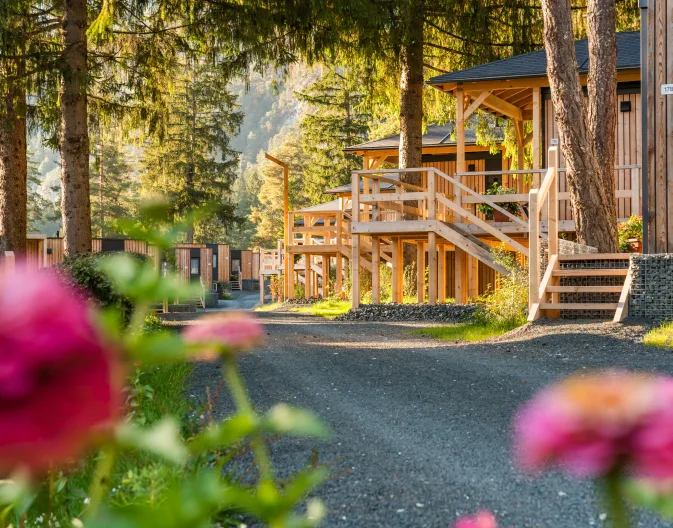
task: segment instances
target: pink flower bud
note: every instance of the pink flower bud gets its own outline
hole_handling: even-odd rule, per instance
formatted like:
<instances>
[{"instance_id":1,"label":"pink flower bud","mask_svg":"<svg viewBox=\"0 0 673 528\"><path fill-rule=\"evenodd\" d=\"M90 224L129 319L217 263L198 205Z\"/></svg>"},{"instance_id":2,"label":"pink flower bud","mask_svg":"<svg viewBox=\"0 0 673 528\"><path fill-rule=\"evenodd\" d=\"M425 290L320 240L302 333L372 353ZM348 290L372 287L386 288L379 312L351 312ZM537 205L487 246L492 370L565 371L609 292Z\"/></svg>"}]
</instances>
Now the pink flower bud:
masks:
<instances>
[{"instance_id":1,"label":"pink flower bud","mask_svg":"<svg viewBox=\"0 0 673 528\"><path fill-rule=\"evenodd\" d=\"M497 528L496 518L488 511L482 511L473 516L469 516L461 517L456 523L453 528Z\"/></svg>"},{"instance_id":2,"label":"pink flower bud","mask_svg":"<svg viewBox=\"0 0 673 528\"><path fill-rule=\"evenodd\" d=\"M264 331L263 327L254 316L241 312L234 312L205 318L198 321L183 332L183 338L186 343L199 346L200 350L196 356L205 359L215 359L219 354L238 353L247 351L262 343L264 339Z\"/></svg>"}]
</instances>

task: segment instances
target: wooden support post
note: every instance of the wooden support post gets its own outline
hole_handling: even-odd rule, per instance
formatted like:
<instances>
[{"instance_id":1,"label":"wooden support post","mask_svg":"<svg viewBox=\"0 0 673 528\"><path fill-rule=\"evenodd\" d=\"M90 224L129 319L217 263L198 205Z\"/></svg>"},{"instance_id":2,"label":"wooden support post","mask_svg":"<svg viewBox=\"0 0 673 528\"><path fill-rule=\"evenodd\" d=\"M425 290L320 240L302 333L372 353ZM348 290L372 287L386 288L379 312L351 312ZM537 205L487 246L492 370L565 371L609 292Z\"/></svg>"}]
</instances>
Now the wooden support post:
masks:
<instances>
[{"instance_id":1,"label":"wooden support post","mask_svg":"<svg viewBox=\"0 0 673 528\"><path fill-rule=\"evenodd\" d=\"M290 288L285 292L284 299L294 299L295 297L294 293L295 285L294 255L293 253L289 253L286 249L285 256L285 268L288 279L287 287Z\"/></svg>"},{"instance_id":2,"label":"wooden support post","mask_svg":"<svg viewBox=\"0 0 673 528\"><path fill-rule=\"evenodd\" d=\"M456 304L466 304L468 299L467 285L465 279L467 268L467 255L465 251L457 247L455 249L454 273L455 295Z\"/></svg>"},{"instance_id":3,"label":"wooden support post","mask_svg":"<svg viewBox=\"0 0 673 528\"><path fill-rule=\"evenodd\" d=\"M323 279L322 277L323 285L323 298L328 298L330 294L329 282L330 276L330 256L326 253L322 258L322 265Z\"/></svg>"},{"instance_id":4,"label":"wooden support post","mask_svg":"<svg viewBox=\"0 0 673 528\"><path fill-rule=\"evenodd\" d=\"M372 264L372 270L371 274L372 278L372 304L380 304L380 238L375 236L371 238L372 248L371 258Z\"/></svg>"},{"instance_id":5,"label":"wooden support post","mask_svg":"<svg viewBox=\"0 0 673 528\"><path fill-rule=\"evenodd\" d=\"M541 128L542 124L541 113L541 90L538 86L533 89L533 129L532 152L533 156L532 169L541 169ZM539 188L540 184L540 173L534 173L533 178L533 188Z\"/></svg>"},{"instance_id":6,"label":"wooden support post","mask_svg":"<svg viewBox=\"0 0 673 528\"><path fill-rule=\"evenodd\" d=\"M468 282L467 293L468 299L475 299L478 295L478 259L468 254L467 259L467 284Z\"/></svg>"},{"instance_id":7,"label":"wooden support post","mask_svg":"<svg viewBox=\"0 0 673 528\"><path fill-rule=\"evenodd\" d=\"M305 254L305 298L310 299L312 295L312 288L311 273L312 275L311 268L312 258L309 254Z\"/></svg>"},{"instance_id":8,"label":"wooden support post","mask_svg":"<svg viewBox=\"0 0 673 528\"><path fill-rule=\"evenodd\" d=\"M437 301L438 285L438 270L437 257L436 232L428 232L428 301L429 305L436 305ZM434 178L434 173L430 172L427 178Z\"/></svg>"},{"instance_id":9,"label":"wooden support post","mask_svg":"<svg viewBox=\"0 0 673 528\"><path fill-rule=\"evenodd\" d=\"M518 170L524 170L525 166L524 145L524 121L513 121L516 129L517 143L518 149L517 156ZM517 175L517 193L523 193L524 185L524 175Z\"/></svg>"},{"instance_id":10,"label":"wooden support post","mask_svg":"<svg viewBox=\"0 0 673 528\"><path fill-rule=\"evenodd\" d=\"M465 122L464 118L465 104L465 96L463 88L458 88L456 91L456 165L456 172L463 173L466 171L465 160ZM454 186L454 202L460 206L462 203L462 197L463 191ZM463 218L454 214L454 222L459 223L463 223Z\"/></svg>"},{"instance_id":11,"label":"wooden support post","mask_svg":"<svg viewBox=\"0 0 673 528\"><path fill-rule=\"evenodd\" d=\"M260 295L260 305L263 305L265 300L265 290L264 277L265 277L261 272L259 277Z\"/></svg>"},{"instance_id":12,"label":"wooden support post","mask_svg":"<svg viewBox=\"0 0 673 528\"><path fill-rule=\"evenodd\" d=\"M352 308L355 309L359 307L360 301L360 267L359 263L360 247L360 235L356 234L352 234L352 256L351 260L352 300Z\"/></svg>"},{"instance_id":13,"label":"wooden support post","mask_svg":"<svg viewBox=\"0 0 673 528\"><path fill-rule=\"evenodd\" d=\"M438 302L443 304L446 300L446 247L443 243L438 246L438 291Z\"/></svg>"},{"instance_id":14,"label":"wooden support post","mask_svg":"<svg viewBox=\"0 0 673 528\"><path fill-rule=\"evenodd\" d=\"M417 243L417 302L422 305L425 301L425 253L424 242L419 240Z\"/></svg>"},{"instance_id":15,"label":"wooden support post","mask_svg":"<svg viewBox=\"0 0 673 528\"><path fill-rule=\"evenodd\" d=\"M341 252L337 252L335 259L335 292L337 296L340 296L342 291L343 285L343 258Z\"/></svg>"},{"instance_id":16,"label":"wooden support post","mask_svg":"<svg viewBox=\"0 0 673 528\"><path fill-rule=\"evenodd\" d=\"M400 249L399 237L393 237L391 247L392 245L392 275L391 279L392 287L392 302L394 303L398 302L400 282L399 283L398 277L400 273L400 266L401 262L399 257Z\"/></svg>"}]
</instances>

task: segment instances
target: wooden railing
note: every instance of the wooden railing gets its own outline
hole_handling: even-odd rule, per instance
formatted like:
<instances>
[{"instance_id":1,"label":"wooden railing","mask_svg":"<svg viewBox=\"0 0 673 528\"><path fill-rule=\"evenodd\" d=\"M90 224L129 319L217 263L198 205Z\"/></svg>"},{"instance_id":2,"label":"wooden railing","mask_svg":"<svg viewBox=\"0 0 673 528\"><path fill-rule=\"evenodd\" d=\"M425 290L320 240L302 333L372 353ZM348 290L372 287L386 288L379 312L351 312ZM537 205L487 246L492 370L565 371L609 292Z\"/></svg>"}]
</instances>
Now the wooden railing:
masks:
<instances>
[{"instance_id":1,"label":"wooden railing","mask_svg":"<svg viewBox=\"0 0 673 528\"><path fill-rule=\"evenodd\" d=\"M312 213L306 213L294 212L290 214L290 224L289 241L290 245L332 245L345 244L350 242L350 232L351 216L344 212ZM303 217L304 221L304 226L295 226L295 217ZM323 225L318 225L321 220Z\"/></svg>"},{"instance_id":2,"label":"wooden railing","mask_svg":"<svg viewBox=\"0 0 673 528\"><path fill-rule=\"evenodd\" d=\"M540 214L546 202L547 231L548 243L548 266L557 266L558 244L558 212L559 208L558 189L558 172L559 157L557 147L553 146L549 149L548 158L550 165L539 188L530 190L529 204L529 310L540 300L540 266L541 260L540 241L542 230Z\"/></svg>"}]
</instances>

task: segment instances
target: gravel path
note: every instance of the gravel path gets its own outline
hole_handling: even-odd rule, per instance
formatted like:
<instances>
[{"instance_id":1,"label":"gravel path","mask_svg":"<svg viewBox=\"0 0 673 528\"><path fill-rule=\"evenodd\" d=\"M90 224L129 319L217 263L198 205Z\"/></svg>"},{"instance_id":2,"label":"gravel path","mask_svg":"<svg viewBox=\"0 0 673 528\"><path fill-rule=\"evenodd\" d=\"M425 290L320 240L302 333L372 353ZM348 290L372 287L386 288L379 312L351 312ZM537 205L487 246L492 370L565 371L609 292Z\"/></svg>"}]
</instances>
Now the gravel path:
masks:
<instances>
[{"instance_id":1,"label":"gravel path","mask_svg":"<svg viewBox=\"0 0 673 528\"><path fill-rule=\"evenodd\" d=\"M241 358L241 367L255 404L264 409L281 400L317 412L333 430L332 441L320 443L310 440L283 439L272 444L274 462L282 476L305 466L315 447L321 461L330 465L334 475L318 492L328 507L326 526L447 527L460 515L486 508L496 512L501 526L571 528L605 525L592 486L553 475L533 480L514 469L510 460L510 427L512 414L535 390L576 370L610 367L621 367L673 372L673 355L639 344L644 328L603 323L577 324L544 323L526 327L493 342L477 344L454 344L405 333L410 324L331 322L300 314L271 312L260 314L269 332L265 349ZM200 363L195 374L193 391L203 397L207 388L219 385L218 366ZM232 410L227 396L217 399L216 413L222 417ZM636 526L651 528L668 525L643 515Z\"/></svg>"}]
</instances>

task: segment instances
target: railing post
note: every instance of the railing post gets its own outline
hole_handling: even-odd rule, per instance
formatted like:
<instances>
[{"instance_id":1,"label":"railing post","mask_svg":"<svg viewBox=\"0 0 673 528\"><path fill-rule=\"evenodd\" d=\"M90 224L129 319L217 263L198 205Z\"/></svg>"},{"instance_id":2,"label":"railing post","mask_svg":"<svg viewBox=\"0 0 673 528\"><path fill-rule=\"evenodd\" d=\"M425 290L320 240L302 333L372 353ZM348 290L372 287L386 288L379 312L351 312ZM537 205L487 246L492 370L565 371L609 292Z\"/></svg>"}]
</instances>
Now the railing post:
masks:
<instances>
[{"instance_id":1,"label":"railing post","mask_svg":"<svg viewBox=\"0 0 673 528\"><path fill-rule=\"evenodd\" d=\"M372 205L371 212L372 210L372 216L371 221L380 221L380 209L377 201L376 203ZM372 194L380 194L380 180L376 179L372 179Z\"/></svg>"},{"instance_id":2,"label":"railing post","mask_svg":"<svg viewBox=\"0 0 673 528\"><path fill-rule=\"evenodd\" d=\"M550 165L549 168L553 170L553 177L551 185L549 189L547 201L548 205L548 254L549 260L553 254L558 254L558 212L559 208L558 197L558 173L559 159L557 147L553 146L549 150L548 156Z\"/></svg>"},{"instance_id":3,"label":"railing post","mask_svg":"<svg viewBox=\"0 0 673 528\"><path fill-rule=\"evenodd\" d=\"M540 266L539 243L539 216L537 199L538 193L538 189L532 189L529 194L529 256L528 260L529 270L529 311L531 311L534 304L538 301L539 295L539 272Z\"/></svg>"},{"instance_id":4,"label":"railing post","mask_svg":"<svg viewBox=\"0 0 673 528\"><path fill-rule=\"evenodd\" d=\"M427 196L426 205L428 217L429 220L436 220L436 209L437 205L436 196L436 177L434 169L429 169L427 172Z\"/></svg>"}]
</instances>

